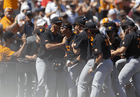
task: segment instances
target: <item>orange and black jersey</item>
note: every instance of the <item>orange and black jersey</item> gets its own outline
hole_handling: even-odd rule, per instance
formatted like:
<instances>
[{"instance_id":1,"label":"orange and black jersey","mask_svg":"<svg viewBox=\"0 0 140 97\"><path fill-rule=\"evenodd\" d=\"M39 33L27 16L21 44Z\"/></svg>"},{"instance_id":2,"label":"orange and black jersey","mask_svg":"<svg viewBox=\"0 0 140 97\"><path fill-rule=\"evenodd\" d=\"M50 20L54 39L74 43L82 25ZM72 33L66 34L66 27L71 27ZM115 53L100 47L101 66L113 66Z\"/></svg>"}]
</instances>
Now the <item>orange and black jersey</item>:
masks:
<instances>
[{"instance_id":1,"label":"orange and black jersey","mask_svg":"<svg viewBox=\"0 0 140 97\"><path fill-rule=\"evenodd\" d=\"M127 47L127 49L125 53L126 55L126 57L135 56L140 56L138 54L140 53L138 53L140 50L140 40L137 35L137 33L133 32L130 33L125 35L125 37L121 45L122 46Z\"/></svg>"},{"instance_id":2,"label":"orange and black jersey","mask_svg":"<svg viewBox=\"0 0 140 97\"><path fill-rule=\"evenodd\" d=\"M98 54L103 53L103 57L104 59L108 59L111 55L109 47L109 44L107 38L104 34L99 33L97 34L96 35L93 42L93 52L95 56L95 58Z\"/></svg>"},{"instance_id":3,"label":"orange and black jersey","mask_svg":"<svg viewBox=\"0 0 140 97\"><path fill-rule=\"evenodd\" d=\"M71 60L73 60L77 58L79 56L75 54L74 55L73 48L71 46L74 40L74 38L76 34L73 33L70 39L67 39L65 43L65 47L67 54L67 55L66 59Z\"/></svg>"},{"instance_id":4,"label":"orange and black jersey","mask_svg":"<svg viewBox=\"0 0 140 97\"><path fill-rule=\"evenodd\" d=\"M93 52L93 47L92 49L93 45L93 39L94 41L93 37L88 37L88 42L87 55L87 60L95 58L94 57Z\"/></svg>"},{"instance_id":5,"label":"orange and black jersey","mask_svg":"<svg viewBox=\"0 0 140 97\"><path fill-rule=\"evenodd\" d=\"M0 45L0 62L8 62L10 60L12 56L15 52L10 49L10 48Z\"/></svg>"},{"instance_id":6,"label":"orange and black jersey","mask_svg":"<svg viewBox=\"0 0 140 97\"><path fill-rule=\"evenodd\" d=\"M50 31L52 30L46 30L48 31L44 32L41 38L40 49L39 47L38 57L42 58L49 57L50 60L57 58L61 58L64 57L65 53L64 50L63 50L59 48L51 50L47 50L45 46L47 43L56 44L57 43L61 43L63 38L61 34L59 33L54 34Z\"/></svg>"},{"instance_id":7,"label":"orange and black jersey","mask_svg":"<svg viewBox=\"0 0 140 97\"><path fill-rule=\"evenodd\" d=\"M84 31L80 33L75 36L74 41L74 48L80 48L81 50L80 49L80 54L82 59L86 60L87 56L87 51L88 43L88 39L87 35L85 31Z\"/></svg>"}]
</instances>

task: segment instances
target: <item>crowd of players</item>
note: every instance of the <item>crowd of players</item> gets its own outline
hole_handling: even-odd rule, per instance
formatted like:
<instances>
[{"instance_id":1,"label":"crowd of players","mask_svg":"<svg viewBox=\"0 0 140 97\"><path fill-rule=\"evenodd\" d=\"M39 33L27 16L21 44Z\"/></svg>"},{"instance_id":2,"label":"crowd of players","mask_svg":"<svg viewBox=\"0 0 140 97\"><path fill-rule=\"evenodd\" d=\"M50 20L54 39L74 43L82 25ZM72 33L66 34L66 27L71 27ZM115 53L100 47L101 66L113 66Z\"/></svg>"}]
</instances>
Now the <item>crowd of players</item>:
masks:
<instances>
[{"instance_id":1,"label":"crowd of players","mask_svg":"<svg viewBox=\"0 0 140 97\"><path fill-rule=\"evenodd\" d=\"M119 4L117 3L119 7L111 8L112 4L109 11L102 7L106 6L107 2L100 2L102 6L98 7L98 12L96 12L97 1L89 2L84 1L84 3L76 8L77 5L72 2L70 5L70 10L66 12L65 6L60 4L59 5L59 0L53 0L55 1L47 4L46 9L41 7L37 8L33 12L29 11L29 7L24 4L21 8L21 13L15 16L15 21L12 17L12 13L15 11L12 8L8 7L4 9L4 17L0 21L0 33L0 43L0 97L9 97L8 92L10 93L9 88L14 88L7 85L15 79L16 84L19 84L19 89L17 95L19 97L140 97L140 52L140 25L138 16L139 16L140 3L137 1L133 8L133 16L137 18L130 18L131 15L127 16L126 10L121 10ZM7 71L13 66L8 63L9 62L16 64L16 75L10 76L11 71ZM33 92L32 87L34 77L36 80L36 85ZM87 14L79 15L81 10ZM43 18L43 10L46 14L47 17ZM92 14L98 13L97 17ZM15 97L12 94L11 92L11 97ZM17 79L13 76L18 76ZM75 11L79 9L79 11Z\"/></svg>"}]
</instances>

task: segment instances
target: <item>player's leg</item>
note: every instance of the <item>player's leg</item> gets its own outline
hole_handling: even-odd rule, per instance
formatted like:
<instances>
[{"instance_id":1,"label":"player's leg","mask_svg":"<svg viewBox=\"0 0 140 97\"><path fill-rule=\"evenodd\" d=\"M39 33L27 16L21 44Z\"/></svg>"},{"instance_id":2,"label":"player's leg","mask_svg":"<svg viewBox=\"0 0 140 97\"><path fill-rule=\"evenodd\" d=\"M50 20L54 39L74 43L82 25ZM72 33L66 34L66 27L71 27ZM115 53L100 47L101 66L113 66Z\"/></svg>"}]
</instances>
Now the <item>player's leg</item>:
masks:
<instances>
[{"instance_id":1,"label":"player's leg","mask_svg":"<svg viewBox=\"0 0 140 97\"><path fill-rule=\"evenodd\" d=\"M57 73L57 86L56 84L57 88L57 97L67 97L65 96L66 92L66 82L65 75L65 71L61 71L63 72Z\"/></svg>"},{"instance_id":2,"label":"player's leg","mask_svg":"<svg viewBox=\"0 0 140 97\"><path fill-rule=\"evenodd\" d=\"M111 60L109 59L107 60L103 60L103 62L101 62L99 66L98 66L95 74L93 80L92 85L92 89L90 97L98 97L100 91L103 84L106 79L110 74L113 67L113 64ZM111 91L113 90L109 91L111 92L111 94L107 96L111 97L115 97L115 94ZM109 85L111 84L110 82ZM109 87L108 85L107 87Z\"/></svg>"},{"instance_id":3,"label":"player's leg","mask_svg":"<svg viewBox=\"0 0 140 97\"><path fill-rule=\"evenodd\" d=\"M112 86L114 91L115 95L117 95L117 97L126 97L126 94L122 87L119 83L118 79L118 75L119 73L115 66L113 66L113 71L111 73Z\"/></svg>"},{"instance_id":4,"label":"player's leg","mask_svg":"<svg viewBox=\"0 0 140 97\"><path fill-rule=\"evenodd\" d=\"M115 65L118 71L120 72L126 63L127 61L127 59L125 58L121 59L120 59L116 61Z\"/></svg>"},{"instance_id":5,"label":"player's leg","mask_svg":"<svg viewBox=\"0 0 140 97\"><path fill-rule=\"evenodd\" d=\"M46 67L48 69L46 73L47 75L47 80L46 81L47 85L45 86L45 90L46 92L45 97L55 97L56 95L56 73L53 68L52 66L52 62L51 61L47 61L46 64L47 64Z\"/></svg>"},{"instance_id":6,"label":"player's leg","mask_svg":"<svg viewBox=\"0 0 140 97\"><path fill-rule=\"evenodd\" d=\"M37 86L36 97L38 96L42 97L45 95L43 95L44 87L43 85L45 80L44 77L46 69L46 65L44 60L39 58L39 56L36 60L36 69L38 84ZM41 96L41 95L42 95L43 96Z\"/></svg>"},{"instance_id":7,"label":"player's leg","mask_svg":"<svg viewBox=\"0 0 140 97\"><path fill-rule=\"evenodd\" d=\"M88 84L93 78L91 74L89 74L89 70L93 67L94 61L94 59L90 59L84 67L81 73L79 78L78 85L77 89L79 90L77 90L78 92L77 96L78 95L77 97L85 97L85 94Z\"/></svg>"},{"instance_id":8,"label":"player's leg","mask_svg":"<svg viewBox=\"0 0 140 97\"><path fill-rule=\"evenodd\" d=\"M81 72L86 63L83 59L82 61L81 61L70 67L68 67L68 72L66 78L67 85L69 97L77 97L77 85L79 78Z\"/></svg>"}]
</instances>

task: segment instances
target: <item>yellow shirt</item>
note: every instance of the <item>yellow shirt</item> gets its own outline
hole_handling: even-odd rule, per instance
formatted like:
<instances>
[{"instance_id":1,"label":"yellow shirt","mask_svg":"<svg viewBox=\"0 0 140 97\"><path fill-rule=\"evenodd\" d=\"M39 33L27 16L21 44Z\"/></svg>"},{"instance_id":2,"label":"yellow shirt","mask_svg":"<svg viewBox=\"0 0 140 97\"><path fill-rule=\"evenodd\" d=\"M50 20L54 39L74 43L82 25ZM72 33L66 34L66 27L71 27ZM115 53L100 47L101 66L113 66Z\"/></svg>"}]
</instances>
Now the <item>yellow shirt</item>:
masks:
<instances>
[{"instance_id":1,"label":"yellow shirt","mask_svg":"<svg viewBox=\"0 0 140 97\"><path fill-rule=\"evenodd\" d=\"M5 33L5 28L13 24L14 23L14 19L12 18L11 20L9 19L5 16L0 20L0 22L3 26L3 30ZM13 34L17 33L17 25L12 32Z\"/></svg>"},{"instance_id":2,"label":"yellow shirt","mask_svg":"<svg viewBox=\"0 0 140 97\"><path fill-rule=\"evenodd\" d=\"M18 0L4 0L3 6L3 10L4 9L8 7L10 7L14 9L18 9Z\"/></svg>"},{"instance_id":3,"label":"yellow shirt","mask_svg":"<svg viewBox=\"0 0 140 97\"><path fill-rule=\"evenodd\" d=\"M12 51L11 50L11 49L7 47L5 47L1 45L0 46L0 62L8 62L13 54L16 52Z\"/></svg>"}]
</instances>

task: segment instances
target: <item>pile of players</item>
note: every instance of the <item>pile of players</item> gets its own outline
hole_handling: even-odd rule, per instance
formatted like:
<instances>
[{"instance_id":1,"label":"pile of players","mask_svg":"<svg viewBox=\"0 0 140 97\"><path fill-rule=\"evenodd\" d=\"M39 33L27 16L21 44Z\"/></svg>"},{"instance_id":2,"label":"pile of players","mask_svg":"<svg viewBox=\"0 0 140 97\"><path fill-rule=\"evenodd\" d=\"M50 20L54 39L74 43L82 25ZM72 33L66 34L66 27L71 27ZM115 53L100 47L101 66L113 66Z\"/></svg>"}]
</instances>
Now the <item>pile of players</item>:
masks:
<instances>
[{"instance_id":1,"label":"pile of players","mask_svg":"<svg viewBox=\"0 0 140 97\"><path fill-rule=\"evenodd\" d=\"M128 19L125 19L118 25L114 22L109 21L106 17L102 20L104 21L103 25L106 29L104 34L100 33L99 29L94 22L87 22L85 16L79 16L75 19L74 24L67 22L62 22L59 17L54 17L52 20L52 26L48 31L44 32L41 38L41 41L36 62L36 68L38 81L38 85L36 95L38 97L128 97L127 93L128 87L134 87L134 91L135 96L140 97L140 57L139 59L140 53L140 32L134 22ZM120 37L118 34L118 30L122 29Z\"/></svg>"}]
</instances>

